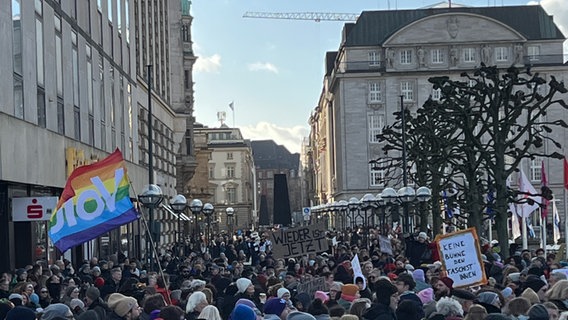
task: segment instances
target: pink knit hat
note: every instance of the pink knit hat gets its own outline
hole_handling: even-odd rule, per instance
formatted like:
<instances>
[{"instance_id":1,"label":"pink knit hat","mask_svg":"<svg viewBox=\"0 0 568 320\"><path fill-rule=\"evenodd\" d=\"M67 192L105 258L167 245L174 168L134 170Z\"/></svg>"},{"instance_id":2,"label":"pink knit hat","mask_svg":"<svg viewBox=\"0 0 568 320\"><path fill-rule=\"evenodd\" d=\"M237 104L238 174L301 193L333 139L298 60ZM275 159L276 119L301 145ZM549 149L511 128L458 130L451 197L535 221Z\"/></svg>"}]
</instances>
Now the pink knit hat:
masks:
<instances>
[{"instance_id":1,"label":"pink knit hat","mask_svg":"<svg viewBox=\"0 0 568 320\"><path fill-rule=\"evenodd\" d=\"M329 297L325 292L321 291L316 291L314 294L314 298L319 299L324 303L327 303L325 302L329 301Z\"/></svg>"},{"instance_id":2,"label":"pink knit hat","mask_svg":"<svg viewBox=\"0 0 568 320\"><path fill-rule=\"evenodd\" d=\"M432 288L427 288L418 292L417 294L423 304L426 304L434 300L434 293Z\"/></svg>"}]
</instances>

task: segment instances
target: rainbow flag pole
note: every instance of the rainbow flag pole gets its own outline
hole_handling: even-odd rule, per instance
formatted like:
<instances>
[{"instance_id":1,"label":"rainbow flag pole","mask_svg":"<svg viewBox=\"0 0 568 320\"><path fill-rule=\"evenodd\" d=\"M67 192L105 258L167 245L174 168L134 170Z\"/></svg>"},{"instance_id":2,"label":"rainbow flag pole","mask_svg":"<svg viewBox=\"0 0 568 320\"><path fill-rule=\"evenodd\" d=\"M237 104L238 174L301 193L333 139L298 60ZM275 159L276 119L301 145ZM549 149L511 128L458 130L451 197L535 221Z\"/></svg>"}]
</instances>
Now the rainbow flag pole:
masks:
<instances>
[{"instance_id":1,"label":"rainbow flag pole","mask_svg":"<svg viewBox=\"0 0 568 320\"><path fill-rule=\"evenodd\" d=\"M123 157L119 149L117 149L106 158L96 163L77 168L70 175L49 223L49 236L56 247L63 252L73 247L94 239L107 232L137 219L138 214L129 197L129 190L130 186Z\"/></svg>"}]
</instances>

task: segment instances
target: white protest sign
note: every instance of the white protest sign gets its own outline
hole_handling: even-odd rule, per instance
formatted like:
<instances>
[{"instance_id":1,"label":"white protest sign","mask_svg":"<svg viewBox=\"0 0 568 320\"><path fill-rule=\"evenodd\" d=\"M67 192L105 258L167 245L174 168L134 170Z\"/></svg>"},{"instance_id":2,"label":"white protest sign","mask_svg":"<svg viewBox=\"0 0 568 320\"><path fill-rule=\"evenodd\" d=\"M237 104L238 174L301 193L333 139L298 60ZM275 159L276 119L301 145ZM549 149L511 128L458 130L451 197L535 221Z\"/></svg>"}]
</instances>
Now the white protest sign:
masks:
<instances>
[{"instance_id":1,"label":"white protest sign","mask_svg":"<svg viewBox=\"0 0 568 320\"><path fill-rule=\"evenodd\" d=\"M353 281L356 285L356 279L358 278L362 278L364 287L363 288L365 289L367 285L366 282L366 280L363 274L358 256L358 254L356 254L352 260L351 263L354 276Z\"/></svg>"},{"instance_id":2,"label":"white protest sign","mask_svg":"<svg viewBox=\"0 0 568 320\"><path fill-rule=\"evenodd\" d=\"M442 263L448 277L454 281L453 287L455 288L481 284L485 284L487 281L481 257L481 253L479 245L479 240L474 228L470 228L465 230L438 236L436 240Z\"/></svg>"},{"instance_id":3,"label":"white protest sign","mask_svg":"<svg viewBox=\"0 0 568 320\"><path fill-rule=\"evenodd\" d=\"M379 239L380 251L389 255L393 255L391 241L388 237L383 236L379 236Z\"/></svg>"}]
</instances>

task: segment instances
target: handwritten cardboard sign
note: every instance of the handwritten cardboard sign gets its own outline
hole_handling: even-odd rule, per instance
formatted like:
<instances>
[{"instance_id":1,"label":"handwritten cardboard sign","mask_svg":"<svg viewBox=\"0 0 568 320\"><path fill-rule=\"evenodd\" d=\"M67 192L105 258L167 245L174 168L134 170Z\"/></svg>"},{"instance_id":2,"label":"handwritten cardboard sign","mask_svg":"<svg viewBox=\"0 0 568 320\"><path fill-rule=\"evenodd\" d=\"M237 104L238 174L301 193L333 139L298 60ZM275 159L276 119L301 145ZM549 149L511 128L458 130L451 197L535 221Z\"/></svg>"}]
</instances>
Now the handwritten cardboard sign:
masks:
<instances>
[{"instance_id":1,"label":"handwritten cardboard sign","mask_svg":"<svg viewBox=\"0 0 568 320\"><path fill-rule=\"evenodd\" d=\"M315 224L313 225L286 229L286 230L281 229L270 233L270 237L273 247L272 253L275 258L285 258L301 256L311 253L319 253L328 250L329 246L326 236L326 227L322 224Z\"/></svg>"},{"instance_id":2,"label":"handwritten cardboard sign","mask_svg":"<svg viewBox=\"0 0 568 320\"><path fill-rule=\"evenodd\" d=\"M316 277L307 282L299 283L297 287L297 293L306 293L311 297L315 296L314 295L315 291L328 291L328 289L324 277Z\"/></svg>"},{"instance_id":3,"label":"handwritten cardboard sign","mask_svg":"<svg viewBox=\"0 0 568 320\"><path fill-rule=\"evenodd\" d=\"M486 276L484 271L478 237L474 228L467 229L444 235L439 235L436 239L443 267L448 277L454 281L453 287L455 288L483 284L487 282Z\"/></svg>"},{"instance_id":4,"label":"handwritten cardboard sign","mask_svg":"<svg viewBox=\"0 0 568 320\"><path fill-rule=\"evenodd\" d=\"M380 251L389 255L393 255L392 248L391 240L387 237L383 236L379 236L379 239Z\"/></svg>"}]
</instances>

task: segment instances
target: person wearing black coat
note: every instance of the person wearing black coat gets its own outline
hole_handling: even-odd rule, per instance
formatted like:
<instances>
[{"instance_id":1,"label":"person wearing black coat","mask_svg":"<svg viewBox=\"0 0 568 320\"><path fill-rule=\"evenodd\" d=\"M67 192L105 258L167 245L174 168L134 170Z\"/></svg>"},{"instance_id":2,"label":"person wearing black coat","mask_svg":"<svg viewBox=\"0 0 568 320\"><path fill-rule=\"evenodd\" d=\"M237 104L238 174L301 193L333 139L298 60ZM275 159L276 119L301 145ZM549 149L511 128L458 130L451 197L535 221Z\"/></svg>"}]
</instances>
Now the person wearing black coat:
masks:
<instances>
[{"instance_id":1,"label":"person wearing black coat","mask_svg":"<svg viewBox=\"0 0 568 320\"><path fill-rule=\"evenodd\" d=\"M399 300L397 295L398 291L396 287L390 281L386 280L379 280L376 284L377 292L382 293L377 295L375 303L363 314L363 319L368 320L397 320L397 317L395 313Z\"/></svg>"}]
</instances>

